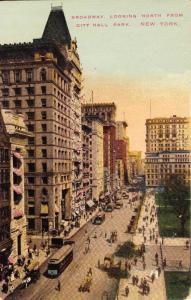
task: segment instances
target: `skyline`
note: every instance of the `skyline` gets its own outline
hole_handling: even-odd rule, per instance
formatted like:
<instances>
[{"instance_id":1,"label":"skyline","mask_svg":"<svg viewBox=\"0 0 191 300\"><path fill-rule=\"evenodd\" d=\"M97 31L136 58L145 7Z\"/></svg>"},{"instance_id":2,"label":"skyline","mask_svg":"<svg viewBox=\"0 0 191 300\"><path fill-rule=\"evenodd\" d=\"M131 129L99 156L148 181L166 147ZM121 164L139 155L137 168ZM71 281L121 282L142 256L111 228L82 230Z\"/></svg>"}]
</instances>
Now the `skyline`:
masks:
<instances>
[{"instance_id":1,"label":"skyline","mask_svg":"<svg viewBox=\"0 0 191 300\"><path fill-rule=\"evenodd\" d=\"M117 106L117 119L124 120L124 115L129 126L130 150L145 150L145 121L150 115L150 100L152 104L151 116L169 117L175 114L179 116L188 116L190 109L190 69L191 65L190 56L190 39L189 30L191 21L189 9L191 5L189 1L178 1L161 3L152 0L152 9L149 1L136 2L128 1L130 7L127 12L127 1L107 1L103 3L96 1L90 6L88 1L81 1L81 5L77 7L77 0L69 1L65 0L63 4L63 8L72 38L77 37L78 49L83 69L84 87L83 93L87 102L90 98L92 89L94 93L94 102L115 102ZM6 1L1 3L0 15L3 30L0 31L0 43L26 42L41 36L52 5L60 5L59 1L17 1L13 2ZM142 27L138 24L142 21L141 15L145 13L157 13L162 15L161 20L165 21L168 13L172 11L183 13L183 17L178 17L179 26L175 27ZM106 28L78 28L72 16L97 15L104 15L104 22L110 26ZM128 14L136 14L136 18L132 20L128 19L132 26L128 28L115 28L111 25L113 21L110 17L116 14L124 14L124 10ZM156 17L155 22L159 22ZM175 17L170 19L174 21Z\"/></svg>"}]
</instances>

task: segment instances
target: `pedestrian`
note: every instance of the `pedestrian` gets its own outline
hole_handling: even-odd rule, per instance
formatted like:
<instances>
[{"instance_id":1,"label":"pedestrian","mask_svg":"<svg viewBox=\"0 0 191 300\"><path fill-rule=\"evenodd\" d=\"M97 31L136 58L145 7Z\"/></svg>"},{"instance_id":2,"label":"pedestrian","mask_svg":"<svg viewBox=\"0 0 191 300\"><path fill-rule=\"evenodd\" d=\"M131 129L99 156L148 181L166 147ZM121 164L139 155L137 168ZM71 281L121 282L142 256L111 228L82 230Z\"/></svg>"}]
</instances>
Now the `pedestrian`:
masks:
<instances>
[{"instance_id":1,"label":"pedestrian","mask_svg":"<svg viewBox=\"0 0 191 300\"><path fill-rule=\"evenodd\" d=\"M164 243L164 237L162 235L162 246Z\"/></svg>"},{"instance_id":2,"label":"pedestrian","mask_svg":"<svg viewBox=\"0 0 191 300\"><path fill-rule=\"evenodd\" d=\"M158 276L160 276L161 272L161 267L159 265L158 270Z\"/></svg>"},{"instance_id":3,"label":"pedestrian","mask_svg":"<svg viewBox=\"0 0 191 300\"><path fill-rule=\"evenodd\" d=\"M129 262L128 266L128 270L131 271L131 263Z\"/></svg>"},{"instance_id":4,"label":"pedestrian","mask_svg":"<svg viewBox=\"0 0 191 300\"><path fill-rule=\"evenodd\" d=\"M107 232L105 232L105 238L107 238Z\"/></svg>"},{"instance_id":5,"label":"pedestrian","mask_svg":"<svg viewBox=\"0 0 191 300\"><path fill-rule=\"evenodd\" d=\"M159 260L158 262L158 258L156 258L155 262L156 260L156 266L158 266Z\"/></svg>"},{"instance_id":6,"label":"pedestrian","mask_svg":"<svg viewBox=\"0 0 191 300\"><path fill-rule=\"evenodd\" d=\"M182 269L183 268L182 264L182 260L180 260L179 263L179 269Z\"/></svg>"},{"instance_id":7,"label":"pedestrian","mask_svg":"<svg viewBox=\"0 0 191 300\"><path fill-rule=\"evenodd\" d=\"M136 277L136 281L135 282L138 287L138 285L139 279L137 274L135 277Z\"/></svg>"},{"instance_id":8,"label":"pedestrian","mask_svg":"<svg viewBox=\"0 0 191 300\"><path fill-rule=\"evenodd\" d=\"M135 267L137 264L137 258L135 256L134 261Z\"/></svg>"},{"instance_id":9,"label":"pedestrian","mask_svg":"<svg viewBox=\"0 0 191 300\"><path fill-rule=\"evenodd\" d=\"M155 239L155 244L159 243L158 242L158 239L156 237Z\"/></svg>"},{"instance_id":10,"label":"pedestrian","mask_svg":"<svg viewBox=\"0 0 191 300\"><path fill-rule=\"evenodd\" d=\"M132 284L135 285L135 279L136 281L134 274L132 277Z\"/></svg>"},{"instance_id":11,"label":"pedestrian","mask_svg":"<svg viewBox=\"0 0 191 300\"><path fill-rule=\"evenodd\" d=\"M98 260L98 267L100 270L100 260Z\"/></svg>"},{"instance_id":12,"label":"pedestrian","mask_svg":"<svg viewBox=\"0 0 191 300\"><path fill-rule=\"evenodd\" d=\"M143 253L142 258L142 263L146 262L145 261L145 257Z\"/></svg>"},{"instance_id":13,"label":"pedestrian","mask_svg":"<svg viewBox=\"0 0 191 300\"><path fill-rule=\"evenodd\" d=\"M145 270L146 266L146 264L147 263L143 262L143 270Z\"/></svg>"},{"instance_id":14,"label":"pedestrian","mask_svg":"<svg viewBox=\"0 0 191 300\"><path fill-rule=\"evenodd\" d=\"M146 243L146 236L144 236L144 243Z\"/></svg>"},{"instance_id":15,"label":"pedestrian","mask_svg":"<svg viewBox=\"0 0 191 300\"><path fill-rule=\"evenodd\" d=\"M155 256L155 262L157 258L158 260L158 253L156 251Z\"/></svg>"},{"instance_id":16,"label":"pedestrian","mask_svg":"<svg viewBox=\"0 0 191 300\"><path fill-rule=\"evenodd\" d=\"M189 249L189 240L187 240L186 243L186 249Z\"/></svg>"},{"instance_id":17,"label":"pedestrian","mask_svg":"<svg viewBox=\"0 0 191 300\"><path fill-rule=\"evenodd\" d=\"M130 287L126 286L125 291L125 296L128 297L129 293L129 288Z\"/></svg>"},{"instance_id":18,"label":"pedestrian","mask_svg":"<svg viewBox=\"0 0 191 300\"><path fill-rule=\"evenodd\" d=\"M92 276L92 269L90 267L89 270L87 274Z\"/></svg>"},{"instance_id":19,"label":"pedestrian","mask_svg":"<svg viewBox=\"0 0 191 300\"><path fill-rule=\"evenodd\" d=\"M151 280L153 284L154 281L155 279L155 273L153 272L151 276Z\"/></svg>"},{"instance_id":20,"label":"pedestrian","mask_svg":"<svg viewBox=\"0 0 191 300\"><path fill-rule=\"evenodd\" d=\"M57 289L60 293L61 287L61 285L60 280L58 280L57 285Z\"/></svg>"}]
</instances>

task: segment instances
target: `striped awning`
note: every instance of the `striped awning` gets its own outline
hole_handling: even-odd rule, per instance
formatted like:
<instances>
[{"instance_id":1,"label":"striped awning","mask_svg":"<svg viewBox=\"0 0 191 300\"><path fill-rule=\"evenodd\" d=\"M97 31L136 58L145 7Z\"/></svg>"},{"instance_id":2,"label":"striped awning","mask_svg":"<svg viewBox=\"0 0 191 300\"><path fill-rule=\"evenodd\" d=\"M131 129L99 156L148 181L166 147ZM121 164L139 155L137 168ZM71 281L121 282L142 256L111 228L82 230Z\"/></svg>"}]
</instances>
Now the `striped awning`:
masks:
<instances>
[{"instance_id":1,"label":"striped awning","mask_svg":"<svg viewBox=\"0 0 191 300\"><path fill-rule=\"evenodd\" d=\"M16 209L16 207L13 211L13 217L16 218L22 217L24 214L22 209Z\"/></svg>"},{"instance_id":2,"label":"striped awning","mask_svg":"<svg viewBox=\"0 0 191 300\"><path fill-rule=\"evenodd\" d=\"M22 171L16 168L13 168L14 175L15 173L17 176L21 176L22 175Z\"/></svg>"},{"instance_id":3,"label":"striped awning","mask_svg":"<svg viewBox=\"0 0 191 300\"><path fill-rule=\"evenodd\" d=\"M47 216L48 212L48 204L42 203L41 204L41 208L40 213L42 214L46 214Z\"/></svg>"},{"instance_id":4,"label":"striped awning","mask_svg":"<svg viewBox=\"0 0 191 300\"><path fill-rule=\"evenodd\" d=\"M15 185L14 184L13 189L17 194L22 194L23 192L21 187L17 185Z\"/></svg>"},{"instance_id":5,"label":"striped awning","mask_svg":"<svg viewBox=\"0 0 191 300\"><path fill-rule=\"evenodd\" d=\"M14 156L19 159L22 159L24 157L18 152L13 152Z\"/></svg>"}]
</instances>

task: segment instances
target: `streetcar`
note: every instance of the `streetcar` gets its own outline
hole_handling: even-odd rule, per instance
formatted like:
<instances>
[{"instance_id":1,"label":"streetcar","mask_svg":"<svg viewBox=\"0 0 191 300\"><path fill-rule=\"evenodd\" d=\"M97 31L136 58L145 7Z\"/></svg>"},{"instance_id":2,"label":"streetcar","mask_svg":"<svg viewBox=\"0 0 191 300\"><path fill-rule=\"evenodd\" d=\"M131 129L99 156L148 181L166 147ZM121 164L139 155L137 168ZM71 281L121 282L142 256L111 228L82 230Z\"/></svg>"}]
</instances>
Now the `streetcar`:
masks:
<instances>
[{"instance_id":1,"label":"streetcar","mask_svg":"<svg viewBox=\"0 0 191 300\"><path fill-rule=\"evenodd\" d=\"M72 261L73 259L73 247L70 245L66 245L57 251L50 259L48 263L48 270L47 272L49 277L56 277L63 272Z\"/></svg>"}]
</instances>

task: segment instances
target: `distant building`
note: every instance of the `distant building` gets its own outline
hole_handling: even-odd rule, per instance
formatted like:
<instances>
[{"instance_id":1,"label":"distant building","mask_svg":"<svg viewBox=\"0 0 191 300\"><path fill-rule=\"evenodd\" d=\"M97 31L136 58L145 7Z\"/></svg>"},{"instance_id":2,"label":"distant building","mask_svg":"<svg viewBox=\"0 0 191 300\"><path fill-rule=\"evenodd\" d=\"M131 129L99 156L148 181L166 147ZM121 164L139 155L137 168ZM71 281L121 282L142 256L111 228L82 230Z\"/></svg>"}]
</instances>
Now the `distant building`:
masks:
<instances>
[{"instance_id":1,"label":"distant building","mask_svg":"<svg viewBox=\"0 0 191 300\"><path fill-rule=\"evenodd\" d=\"M89 116L87 117L86 117L88 124L88 125L91 129L90 140L90 182L92 199L98 201L101 194L103 193L104 189L104 156L103 149L104 149L103 145L104 141L103 130L103 123L98 117L94 116Z\"/></svg>"},{"instance_id":2,"label":"distant building","mask_svg":"<svg viewBox=\"0 0 191 300\"><path fill-rule=\"evenodd\" d=\"M116 156L116 163L118 182L118 187L122 186L128 183L128 174L127 169L128 159L129 153L128 155L129 149L129 140L127 136L126 130L128 125L127 124L125 121L117 121L116 124L116 140L115 144Z\"/></svg>"},{"instance_id":3,"label":"distant building","mask_svg":"<svg viewBox=\"0 0 191 300\"><path fill-rule=\"evenodd\" d=\"M113 190L117 187L116 164L115 160L116 160L115 146L116 134L116 125L115 121L116 113L116 107L114 103L90 103L88 104L84 104L82 107L82 111L85 116L96 116L101 120L104 122L103 130L104 142L103 140L104 150L103 149L104 157L104 190L105 192L109 192Z\"/></svg>"},{"instance_id":4,"label":"distant building","mask_svg":"<svg viewBox=\"0 0 191 300\"><path fill-rule=\"evenodd\" d=\"M141 175L142 173L142 166L141 151L130 151L129 153L128 176L129 182L132 183L136 181L137 176Z\"/></svg>"},{"instance_id":5,"label":"distant building","mask_svg":"<svg viewBox=\"0 0 191 300\"><path fill-rule=\"evenodd\" d=\"M151 187L159 187L165 185L166 180L173 174L178 174L182 175L186 183L190 185L191 176L190 172L191 162L190 123L190 118L183 117L179 117L175 115L169 118L155 118L146 120L146 151L145 164L146 186Z\"/></svg>"},{"instance_id":6,"label":"distant building","mask_svg":"<svg viewBox=\"0 0 191 300\"><path fill-rule=\"evenodd\" d=\"M81 68L76 39L72 41L64 14L61 7L53 7L51 11L41 39L34 39L32 43L24 43L4 45L0 45L0 103L3 108L9 108L18 113L23 113L27 128L34 135L28 138L27 153L25 163L25 196L27 209L28 231L32 233L47 232L54 228L59 229L62 222L71 218L76 208L75 202L79 202L81 198L82 186L82 162L81 139L81 105L80 101L81 81Z\"/></svg>"},{"instance_id":7,"label":"distant building","mask_svg":"<svg viewBox=\"0 0 191 300\"><path fill-rule=\"evenodd\" d=\"M1 154L4 154L3 162L0 166L0 172L1 176L0 178L1 186L0 201L1 213L0 224L2 224L2 229L0 232L0 241L8 239L8 245L10 245L10 239L12 240L11 257L16 260L20 254L25 255L27 254L27 249L26 228L27 224L25 212L25 207L24 184L25 179L24 174L24 158L26 154L25 146L26 147L27 138L31 136L28 131L24 123L24 116L16 114L9 110L0 110L0 125L2 130L0 134ZM7 249L6 245L4 249Z\"/></svg>"}]
</instances>

